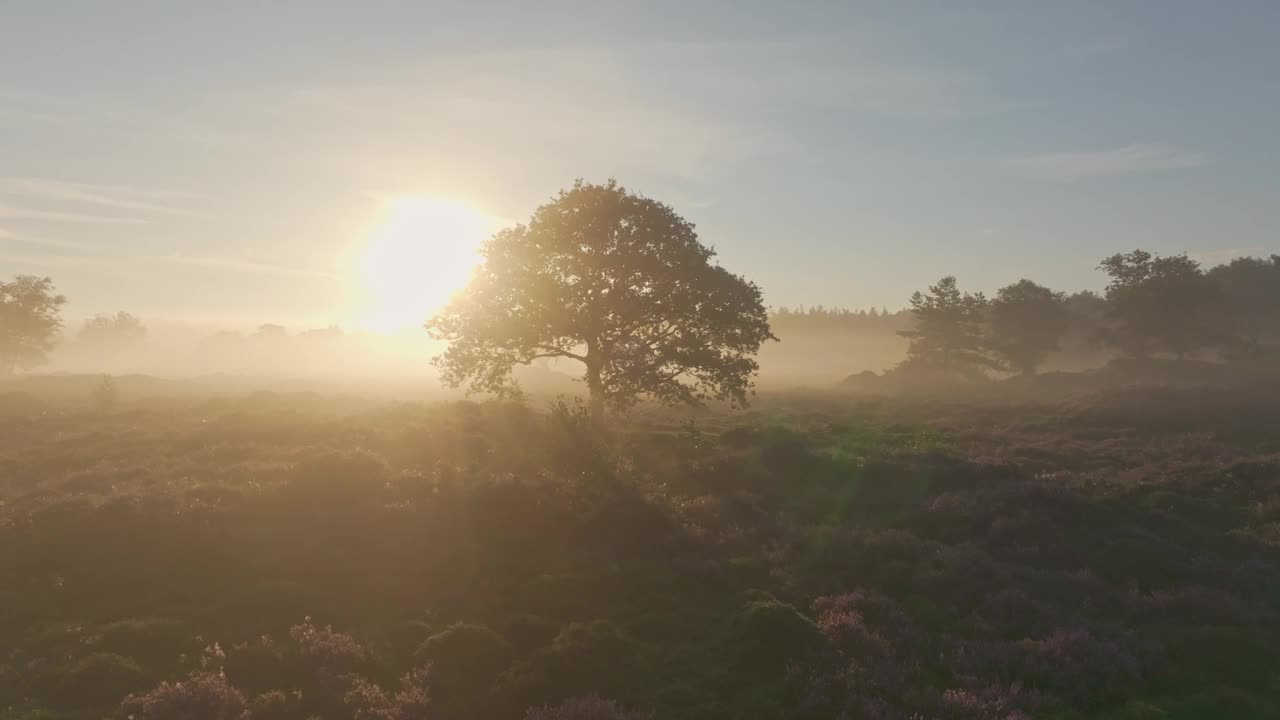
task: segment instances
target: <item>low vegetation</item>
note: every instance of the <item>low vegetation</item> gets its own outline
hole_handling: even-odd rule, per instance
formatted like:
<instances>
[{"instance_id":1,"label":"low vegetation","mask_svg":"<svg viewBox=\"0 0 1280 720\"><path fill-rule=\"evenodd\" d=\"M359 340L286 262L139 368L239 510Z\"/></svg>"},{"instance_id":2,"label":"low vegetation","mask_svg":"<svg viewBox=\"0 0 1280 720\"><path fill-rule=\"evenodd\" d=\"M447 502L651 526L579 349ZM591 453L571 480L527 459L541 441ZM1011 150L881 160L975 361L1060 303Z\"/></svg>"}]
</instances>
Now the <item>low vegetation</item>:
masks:
<instances>
[{"instance_id":1,"label":"low vegetation","mask_svg":"<svg viewBox=\"0 0 1280 720\"><path fill-rule=\"evenodd\" d=\"M587 410L564 402L544 412L506 403L362 406L315 395L261 394L236 398L80 403L12 393L0 397L0 712L4 720L191 720L489 718L560 720L667 718L1176 718L1280 716L1280 635L1274 600L1280 593L1280 398L1255 391L1129 388L1039 405L790 396L763 396L750 413L674 417L644 405L607 436L591 441Z\"/></svg>"}]
</instances>

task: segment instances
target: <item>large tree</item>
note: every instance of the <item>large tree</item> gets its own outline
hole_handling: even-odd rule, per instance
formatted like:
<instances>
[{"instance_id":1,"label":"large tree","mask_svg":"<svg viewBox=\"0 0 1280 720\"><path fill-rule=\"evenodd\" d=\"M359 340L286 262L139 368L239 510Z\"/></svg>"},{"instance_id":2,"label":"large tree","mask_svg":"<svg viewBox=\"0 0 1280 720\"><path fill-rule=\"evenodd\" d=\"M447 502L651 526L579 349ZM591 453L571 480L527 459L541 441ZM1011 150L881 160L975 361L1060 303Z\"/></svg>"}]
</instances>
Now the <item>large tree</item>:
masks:
<instances>
[{"instance_id":1,"label":"large tree","mask_svg":"<svg viewBox=\"0 0 1280 720\"><path fill-rule=\"evenodd\" d=\"M47 362L47 352L54 347L61 326L60 309L66 301L64 297L55 293L52 279L20 274L11 282L0 281L0 375L10 374L17 368L27 369Z\"/></svg>"},{"instance_id":2,"label":"large tree","mask_svg":"<svg viewBox=\"0 0 1280 720\"><path fill-rule=\"evenodd\" d=\"M1231 329L1235 345L1229 349L1235 354L1247 357L1258 357L1280 342L1280 255L1272 255L1266 259L1254 257L1237 258L1227 264L1214 267L1208 271L1207 277L1222 300L1219 319L1223 326Z\"/></svg>"},{"instance_id":3,"label":"large tree","mask_svg":"<svg viewBox=\"0 0 1280 720\"><path fill-rule=\"evenodd\" d=\"M643 396L667 403L698 404L712 398L744 405L758 367L754 356L765 341L773 339L759 287L712 262L715 252L700 242L692 226L666 204L629 192L612 180L603 185L578 182L535 211L529 223L500 231L481 248L482 262L467 288L426 325L435 338L449 341L449 348L434 361L448 385L499 393L513 390L512 367L547 357L582 364L595 424L602 423L606 406L622 409Z\"/></svg>"},{"instance_id":4,"label":"large tree","mask_svg":"<svg viewBox=\"0 0 1280 720\"><path fill-rule=\"evenodd\" d=\"M915 292L910 301L915 324L913 329L897 332L909 340L906 360L899 366L905 369L928 372L951 378L978 379L984 376L984 369L997 369L1001 365L989 355L990 348L984 325L988 302L982 293L973 294L959 291L955 276L946 276L935 285L930 286L927 293Z\"/></svg>"},{"instance_id":5,"label":"large tree","mask_svg":"<svg viewBox=\"0 0 1280 720\"><path fill-rule=\"evenodd\" d=\"M1183 359L1209 346L1226 342L1227 330L1215 323L1215 314L1221 307L1221 297L1214 286L1207 280L1198 263L1184 254L1163 257L1140 250L1104 258L1099 267L1111 278L1106 290L1108 325L1105 329L1103 340L1131 358L1144 359L1163 351Z\"/></svg>"},{"instance_id":6,"label":"large tree","mask_svg":"<svg viewBox=\"0 0 1280 720\"><path fill-rule=\"evenodd\" d=\"M1022 374L1034 374L1050 353L1058 349L1060 341L1070 322L1065 295L1026 279L1000 289L990 305L989 318L992 349L1000 355L1009 367Z\"/></svg>"}]
</instances>

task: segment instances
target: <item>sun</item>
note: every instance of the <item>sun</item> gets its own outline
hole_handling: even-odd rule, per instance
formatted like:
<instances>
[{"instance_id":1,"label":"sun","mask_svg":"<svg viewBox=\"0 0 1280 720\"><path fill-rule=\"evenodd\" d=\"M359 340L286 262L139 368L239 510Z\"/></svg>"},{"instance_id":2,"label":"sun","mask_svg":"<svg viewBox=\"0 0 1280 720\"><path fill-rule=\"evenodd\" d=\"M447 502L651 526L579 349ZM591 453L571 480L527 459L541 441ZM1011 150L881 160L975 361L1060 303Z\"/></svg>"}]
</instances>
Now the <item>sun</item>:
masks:
<instances>
[{"instance_id":1,"label":"sun","mask_svg":"<svg viewBox=\"0 0 1280 720\"><path fill-rule=\"evenodd\" d=\"M496 219L461 201L449 198L424 196L404 196L383 199L375 220L354 260L355 290L353 313L355 324L369 330L386 333L421 325L433 314L447 304L452 295L464 287L479 261L478 248L500 225Z\"/></svg>"}]
</instances>

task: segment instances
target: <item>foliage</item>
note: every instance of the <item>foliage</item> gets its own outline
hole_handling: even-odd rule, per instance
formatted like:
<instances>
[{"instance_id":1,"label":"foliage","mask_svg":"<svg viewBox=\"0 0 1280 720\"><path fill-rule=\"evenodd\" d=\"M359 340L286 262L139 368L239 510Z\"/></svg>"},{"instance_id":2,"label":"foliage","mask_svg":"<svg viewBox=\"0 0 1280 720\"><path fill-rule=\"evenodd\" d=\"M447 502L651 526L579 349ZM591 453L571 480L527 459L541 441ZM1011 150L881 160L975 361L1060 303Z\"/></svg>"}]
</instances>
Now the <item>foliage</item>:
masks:
<instances>
[{"instance_id":1,"label":"foliage","mask_svg":"<svg viewBox=\"0 0 1280 720\"><path fill-rule=\"evenodd\" d=\"M1105 291L1111 323L1104 336L1105 341L1129 357L1144 359L1158 352L1169 352L1181 359L1222 341L1215 324L1218 295L1206 279L1197 262L1184 254L1162 257L1140 250L1114 255L1103 260L1099 266L1111 279Z\"/></svg>"},{"instance_id":2,"label":"foliage","mask_svg":"<svg viewBox=\"0 0 1280 720\"><path fill-rule=\"evenodd\" d=\"M47 362L47 353L54 347L62 323L59 313L66 300L62 295L55 294L52 279L19 274L10 282L0 281L0 376L11 373L16 369L28 369Z\"/></svg>"},{"instance_id":3,"label":"foliage","mask_svg":"<svg viewBox=\"0 0 1280 720\"><path fill-rule=\"evenodd\" d=\"M511 368L546 358L583 364L595 422L602 420L605 405L623 409L643 396L667 403L699 404L711 398L745 404L758 366L753 356L772 335L759 287L712 263L714 251L700 242L692 225L666 205L629 192L612 180L602 186L580 182L536 210L529 223L499 232L482 249L483 263L464 292L427 325L434 337L450 341L450 347L435 362L447 383L478 391L511 392Z\"/></svg>"},{"instance_id":4,"label":"foliage","mask_svg":"<svg viewBox=\"0 0 1280 720\"><path fill-rule=\"evenodd\" d=\"M982 294L961 293L954 276L947 276L929 287L929 293L915 292L911 298L911 309L916 321L914 329L898 332L910 341L908 355L900 367L920 372L934 372L945 378L956 377L970 379L982 377L985 368L998 368L999 364L989 356L989 344L984 325L988 302Z\"/></svg>"},{"instance_id":5,"label":"foliage","mask_svg":"<svg viewBox=\"0 0 1280 720\"><path fill-rule=\"evenodd\" d=\"M1023 374L1033 374L1050 353L1059 349L1059 343L1068 326L1069 320L1065 296L1028 280L1024 279L1000 289L990 306L991 347L1001 356L1009 367Z\"/></svg>"},{"instance_id":6,"label":"foliage","mask_svg":"<svg viewBox=\"0 0 1280 720\"><path fill-rule=\"evenodd\" d=\"M1250 357L1256 357L1264 352L1264 344L1280 342L1280 255L1272 255L1266 259L1250 257L1238 258L1227 264L1214 267L1208 271L1207 278L1224 301L1224 318L1232 333L1234 347L1230 349Z\"/></svg>"}]
</instances>

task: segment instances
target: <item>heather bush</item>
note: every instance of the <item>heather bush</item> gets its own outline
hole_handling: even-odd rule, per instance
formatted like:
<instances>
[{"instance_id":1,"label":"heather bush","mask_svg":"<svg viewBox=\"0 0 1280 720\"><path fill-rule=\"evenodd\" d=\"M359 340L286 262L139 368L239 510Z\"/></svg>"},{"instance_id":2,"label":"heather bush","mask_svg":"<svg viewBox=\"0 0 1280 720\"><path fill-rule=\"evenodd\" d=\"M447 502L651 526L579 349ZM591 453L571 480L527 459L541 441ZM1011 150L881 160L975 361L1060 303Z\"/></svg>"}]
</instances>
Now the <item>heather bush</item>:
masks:
<instances>
[{"instance_id":1,"label":"heather bush","mask_svg":"<svg viewBox=\"0 0 1280 720\"><path fill-rule=\"evenodd\" d=\"M1101 636L1082 627L1057 630L1045 637L1014 642L971 642L964 647L959 668L965 675L1005 683L1020 682L1029 688L1053 695L1076 707L1089 708L1123 697L1124 689L1142 678L1144 665L1141 649L1119 637Z\"/></svg>"},{"instance_id":2,"label":"heather bush","mask_svg":"<svg viewBox=\"0 0 1280 720\"><path fill-rule=\"evenodd\" d=\"M249 720L290 720L298 714L298 699L296 695L288 694L280 690L272 690L257 695L249 702L248 711Z\"/></svg>"},{"instance_id":3,"label":"heather bush","mask_svg":"<svg viewBox=\"0 0 1280 720\"><path fill-rule=\"evenodd\" d=\"M1018 709L1017 690L1006 690L998 687L984 689L977 692L961 689L950 689L945 691L941 698L937 712L937 720L1030 720L1031 716Z\"/></svg>"},{"instance_id":4,"label":"heather bush","mask_svg":"<svg viewBox=\"0 0 1280 720\"><path fill-rule=\"evenodd\" d=\"M132 618L104 624L97 627L87 641L93 647L103 652L117 653L133 659L147 668L166 670L176 665L185 657L193 657L199 653L202 646L187 622L173 618Z\"/></svg>"},{"instance_id":5,"label":"heather bush","mask_svg":"<svg viewBox=\"0 0 1280 720\"><path fill-rule=\"evenodd\" d=\"M431 697L428 690L430 675L429 668L415 668L401 678L397 689L391 691L385 690L363 678L356 678L345 698L346 703L353 711L353 720L425 720L439 715L433 712Z\"/></svg>"},{"instance_id":6,"label":"heather bush","mask_svg":"<svg viewBox=\"0 0 1280 720\"><path fill-rule=\"evenodd\" d=\"M62 671L57 696L60 703L72 708L93 708L117 701L122 697L147 685L149 679L135 660L115 653L95 652L73 661Z\"/></svg>"},{"instance_id":7,"label":"heather bush","mask_svg":"<svg viewBox=\"0 0 1280 720\"><path fill-rule=\"evenodd\" d=\"M485 697L490 686L500 673L509 666L513 658L513 649L506 639L486 626L461 623L455 623L425 640L414 654L419 664L428 664L432 667L431 682L433 693L442 703L452 707Z\"/></svg>"},{"instance_id":8,"label":"heather bush","mask_svg":"<svg viewBox=\"0 0 1280 720\"><path fill-rule=\"evenodd\" d=\"M818 626L794 607L779 601L767 593L755 593L734 617L731 639L734 671L765 681L781 677L788 664L804 660L822 644L822 635Z\"/></svg>"},{"instance_id":9,"label":"heather bush","mask_svg":"<svg viewBox=\"0 0 1280 720\"><path fill-rule=\"evenodd\" d=\"M175 682L164 682L145 694L128 696L119 706L115 716L121 720L248 720L246 699L240 691L229 684L223 675L209 672L197 672L183 680Z\"/></svg>"},{"instance_id":10,"label":"heather bush","mask_svg":"<svg viewBox=\"0 0 1280 720\"><path fill-rule=\"evenodd\" d=\"M550 643L558 635L560 627L552 621L542 617L528 613L520 613L507 621L503 626L502 635L515 652L522 655Z\"/></svg>"},{"instance_id":11,"label":"heather bush","mask_svg":"<svg viewBox=\"0 0 1280 720\"><path fill-rule=\"evenodd\" d=\"M588 623L571 623L563 628L550 645L538 649L503 673L495 682L495 691L506 707L521 709L550 703L565 698L596 693L625 699L634 696L638 686L637 668L647 650L612 623L605 621L595 621Z\"/></svg>"},{"instance_id":12,"label":"heather bush","mask_svg":"<svg viewBox=\"0 0 1280 720\"><path fill-rule=\"evenodd\" d=\"M558 705L530 708L524 716L524 720L650 720L651 716L643 712L625 709L615 701L603 699L597 696L589 696L566 700Z\"/></svg>"},{"instance_id":13,"label":"heather bush","mask_svg":"<svg viewBox=\"0 0 1280 720\"><path fill-rule=\"evenodd\" d=\"M712 717L929 719L1279 717L1273 668L1280 662L1274 600L1280 593L1274 469L1280 453L1280 418L1272 406L1204 411L1195 397L1163 407L1169 418L1150 418L1151 398L1088 398L1041 408L874 401L850 409L837 401L764 398L753 415L699 415L697 427L647 408L585 446L571 415L550 417L502 404L412 405L338 412L316 398L280 394L147 409L143 402L109 425L100 414L0 407L0 711L3 720L57 713L57 720L101 720L125 699L137 717L235 717L240 720L641 717L637 707L674 720Z\"/></svg>"},{"instance_id":14,"label":"heather bush","mask_svg":"<svg viewBox=\"0 0 1280 720\"><path fill-rule=\"evenodd\" d=\"M296 687L301 680L296 664L290 663L286 656L287 650L268 636L262 636L256 641L248 643L237 643L227 650L223 665L226 676L233 684L251 693L266 693L277 688Z\"/></svg>"}]
</instances>

